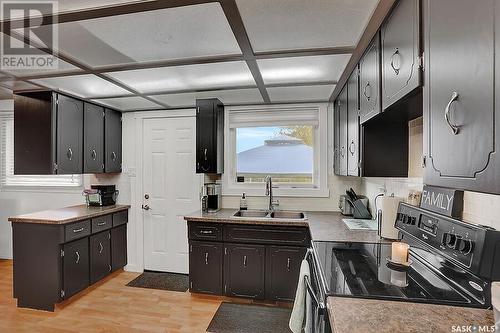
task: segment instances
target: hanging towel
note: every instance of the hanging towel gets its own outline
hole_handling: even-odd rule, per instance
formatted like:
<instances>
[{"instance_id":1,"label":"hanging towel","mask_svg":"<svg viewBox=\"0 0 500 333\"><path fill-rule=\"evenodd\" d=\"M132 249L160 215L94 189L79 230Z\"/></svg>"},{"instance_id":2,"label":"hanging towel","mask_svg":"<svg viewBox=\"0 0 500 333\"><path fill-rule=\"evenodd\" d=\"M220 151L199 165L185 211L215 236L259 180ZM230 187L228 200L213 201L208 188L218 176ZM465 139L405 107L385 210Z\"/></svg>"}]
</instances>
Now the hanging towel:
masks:
<instances>
[{"instance_id":1,"label":"hanging towel","mask_svg":"<svg viewBox=\"0 0 500 333\"><path fill-rule=\"evenodd\" d=\"M304 259L301 264L299 277L297 290L296 292L294 304L289 323L289 327L293 333L301 333L303 329L305 323L304 322L306 311L306 298L307 292L304 278L305 276L310 277L310 271L308 262Z\"/></svg>"}]
</instances>

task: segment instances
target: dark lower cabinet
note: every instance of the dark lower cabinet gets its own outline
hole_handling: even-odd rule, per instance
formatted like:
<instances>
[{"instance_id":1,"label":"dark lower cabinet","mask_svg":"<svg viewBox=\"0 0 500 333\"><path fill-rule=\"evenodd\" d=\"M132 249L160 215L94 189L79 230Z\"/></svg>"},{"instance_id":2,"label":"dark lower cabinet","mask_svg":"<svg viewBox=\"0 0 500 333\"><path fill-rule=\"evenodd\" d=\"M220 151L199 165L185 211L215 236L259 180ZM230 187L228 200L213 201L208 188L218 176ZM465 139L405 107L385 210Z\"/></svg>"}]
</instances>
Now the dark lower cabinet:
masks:
<instances>
[{"instance_id":1,"label":"dark lower cabinet","mask_svg":"<svg viewBox=\"0 0 500 333\"><path fill-rule=\"evenodd\" d=\"M256 299L264 299L265 295L265 246L258 245L226 244L225 247L224 273L224 295L229 296L246 297Z\"/></svg>"},{"instance_id":2,"label":"dark lower cabinet","mask_svg":"<svg viewBox=\"0 0 500 333\"><path fill-rule=\"evenodd\" d=\"M110 231L105 231L90 237L90 283L92 284L103 278L110 273L112 269L111 264L110 242L111 236Z\"/></svg>"},{"instance_id":3,"label":"dark lower cabinet","mask_svg":"<svg viewBox=\"0 0 500 333\"><path fill-rule=\"evenodd\" d=\"M127 230L125 224L112 229L111 230L111 263L112 271L115 271L127 265Z\"/></svg>"},{"instance_id":4,"label":"dark lower cabinet","mask_svg":"<svg viewBox=\"0 0 500 333\"><path fill-rule=\"evenodd\" d=\"M222 268L223 256L223 243L191 241L189 255L190 287L191 291L217 295L221 295L223 291L223 272Z\"/></svg>"},{"instance_id":5,"label":"dark lower cabinet","mask_svg":"<svg viewBox=\"0 0 500 333\"><path fill-rule=\"evenodd\" d=\"M276 301L294 301L299 275L301 263L304 257L307 249L300 247L271 246L267 248L266 271L266 299Z\"/></svg>"},{"instance_id":6,"label":"dark lower cabinet","mask_svg":"<svg viewBox=\"0 0 500 333\"><path fill-rule=\"evenodd\" d=\"M61 296L64 298L68 298L89 286L89 238L84 238L63 245L63 288L64 292Z\"/></svg>"}]
</instances>

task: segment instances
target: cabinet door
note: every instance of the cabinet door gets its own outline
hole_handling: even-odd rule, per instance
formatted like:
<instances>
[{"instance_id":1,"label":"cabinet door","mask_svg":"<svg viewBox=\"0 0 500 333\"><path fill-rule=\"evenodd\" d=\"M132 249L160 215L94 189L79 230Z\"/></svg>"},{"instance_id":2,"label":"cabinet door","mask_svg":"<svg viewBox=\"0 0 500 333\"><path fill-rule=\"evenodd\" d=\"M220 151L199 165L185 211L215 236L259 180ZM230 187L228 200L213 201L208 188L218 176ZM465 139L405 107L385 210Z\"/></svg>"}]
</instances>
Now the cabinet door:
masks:
<instances>
[{"instance_id":1,"label":"cabinet door","mask_svg":"<svg viewBox=\"0 0 500 333\"><path fill-rule=\"evenodd\" d=\"M360 123L363 123L380 113L381 109L380 94L380 55L379 38L378 33L374 39L368 47L360 61L359 66L360 74L360 82L359 86L360 92Z\"/></svg>"},{"instance_id":2,"label":"cabinet door","mask_svg":"<svg viewBox=\"0 0 500 333\"><path fill-rule=\"evenodd\" d=\"M111 229L111 260L112 272L122 268L127 265L127 228L126 224Z\"/></svg>"},{"instance_id":3,"label":"cabinet door","mask_svg":"<svg viewBox=\"0 0 500 333\"><path fill-rule=\"evenodd\" d=\"M109 109L105 109L105 130L104 134L105 140L105 157L104 161L105 165L105 172L110 173L117 173L121 172L122 168L122 128L121 113L117 111Z\"/></svg>"},{"instance_id":4,"label":"cabinet door","mask_svg":"<svg viewBox=\"0 0 500 333\"><path fill-rule=\"evenodd\" d=\"M495 92L499 90L495 83L498 79L494 77L498 70L495 65L499 42L495 38L500 32L495 21L500 10L497 2L493 0L468 1L464 0L447 0L433 1L427 0L424 7L425 51L425 69L426 81L424 93L424 127L427 139L425 144L426 166L424 172L424 183L450 187L496 193L500 193L500 168L496 163L495 148L499 143L497 139L500 123L495 112Z\"/></svg>"},{"instance_id":5,"label":"cabinet door","mask_svg":"<svg viewBox=\"0 0 500 333\"><path fill-rule=\"evenodd\" d=\"M216 138L215 133L215 115L214 104L212 100L206 99L208 100L197 100L196 127L196 144L197 150L196 161L197 159L196 170L197 173L212 173L216 172L216 160L215 142Z\"/></svg>"},{"instance_id":6,"label":"cabinet door","mask_svg":"<svg viewBox=\"0 0 500 333\"><path fill-rule=\"evenodd\" d=\"M345 86L342 90L339 96L338 102L339 114L339 175L346 176L347 174L347 163L348 155L347 139L347 110L348 106L347 86Z\"/></svg>"},{"instance_id":7,"label":"cabinet door","mask_svg":"<svg viewBox=\"0 0 500 333\"><path fill-rule=\"evenodd\" d=\"M223 258L223 244L215 242L206 242L190 241L189 266L190 291L194 292L198 292L218 295L222 295L222 284L223 272L222 268Z\"/></svg>"},{"instance_id":8,"label":"cabinet door","mask_svg":"<svg viewBox=\"0 0 500 333\"><path fill-rule=\"evenodd\" d=\"M348 95L347 110L347 169L348 167L347 174L350 176L359 176L359 99L358 72L357 68L351 75L348 81L347 86Z\"/></svg>"},{"instance_id":9,"label":"cabinet door","mask_svg":"<svg viewBox=\"0 0 500 333\"><path fill-rule=\"evenodd\" d=\"M105 277L111 270L110 243L110 231L106 231L98 234L92 235L90 238L90 283L92 284Z\"/></svg>"},{"instance_id":10,"label":"cabinet door","mask_svg":"<svg viewBox=\"0 0 500 333\"><path fill-rule=\"evenodd\" d=\"M421 82L419 60L420 55L419 0L400 0L387 19L381 30L382 83L382 102L384 110L388 107L396 102L419 86Z\"/></svg>"},{"instance_id":11,"label":"cabinet door","mask_svg":"<svg viewBox=\"0 0 500 333\"><path fill-rule=\"evenodd\" d=\"M340 116L339 111L340 113L338 99L334 101L333 110L334 113L333 120L334 149L334 172L336 175L340 175L340 137L339 133L340 129Z\"/></svg>"},{"instance_id":12,"label":"cabinet door","mask_svg":"<svg viewBox=\"0 0 500 333\"><path fill-rule=\"evenodd\" d=\"M62 263L63 263L63 289L65 294L64 297L67 298L73 295L89 286L89 238L84 238L79 240L64 244L63 247L64 255Z\"/></svg>"},{"instance_id":13,"label":"cabinet door","mask_svg":"<svg viewBox=\"0 0 500 333\"><path fill-rule=\"evenodd\" d=\"M100 173L104 172L104 108L90 103L84 103L84 147L83 151L84 159L84 173Z\"/></svg>"},{"instance_id":14,"label":"cabinet door","mask_svg":"<svg viewBox=\"0 0 500 333\"><path fill-rule=\"evenodd\" d=\"M83 146L83 102L73 98L62 95L57 95L57 137L56 144L57 174L81 174L83 170L82 154Z\"/></svg>"},{"instance_id":15,"label":"cabinet door","mask_svg":"<svg viewBox=\"0 0 500 333\"><path fill-rule=\"evenodd\" d=\"M306 250L305 248L297 247L279 247L271 246L267 248L267 252L266 287L266 300L283 301L293 301L295 297L298 281L301 263L304 258Z\"/></svg>"},{"instance_id":16,"label":"cabinet door","mask_svg":"<svg viewBox=\"0 0 500 333\"><path fill-rule=\"evenodd\" d=\"M265 247L257 245L244 245L228 244L225 246L224 277L225 295L230 296L254 298L255 299L263 299L265 296Z\"/></svg>"}]
</instances>

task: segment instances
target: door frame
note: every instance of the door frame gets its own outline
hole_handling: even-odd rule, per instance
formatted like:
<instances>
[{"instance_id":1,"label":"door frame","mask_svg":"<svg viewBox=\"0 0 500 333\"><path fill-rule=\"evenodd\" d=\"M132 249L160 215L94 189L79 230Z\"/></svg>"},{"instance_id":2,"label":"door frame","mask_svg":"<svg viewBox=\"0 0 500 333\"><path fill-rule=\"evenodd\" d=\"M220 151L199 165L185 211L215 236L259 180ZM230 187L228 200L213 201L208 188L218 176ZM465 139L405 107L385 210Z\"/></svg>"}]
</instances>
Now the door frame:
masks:
<instances>
[{"instance_id":1,"label":"door frame","mask_svg":"<svg viewBox=\"0 0 500 333\"><path fill-rule=\"evenodd\" d=\"M143 163L144 123L145 119L166 118L196 117L196 108L188 108L190 109L148 111L126 112L122 114L123 120L122 124L123 128L123 147L133 147L133 151L127 151L127 154L123 154L123 173L126 173L130 181L130 195L131 207L129 213L129 220L127 234L128 262L126 269L127 271L144 272L144 223L142 206L143 202ZM201 174L199 177L200 187L200 196L204 179Z\"/></svg>"}]
</instances>

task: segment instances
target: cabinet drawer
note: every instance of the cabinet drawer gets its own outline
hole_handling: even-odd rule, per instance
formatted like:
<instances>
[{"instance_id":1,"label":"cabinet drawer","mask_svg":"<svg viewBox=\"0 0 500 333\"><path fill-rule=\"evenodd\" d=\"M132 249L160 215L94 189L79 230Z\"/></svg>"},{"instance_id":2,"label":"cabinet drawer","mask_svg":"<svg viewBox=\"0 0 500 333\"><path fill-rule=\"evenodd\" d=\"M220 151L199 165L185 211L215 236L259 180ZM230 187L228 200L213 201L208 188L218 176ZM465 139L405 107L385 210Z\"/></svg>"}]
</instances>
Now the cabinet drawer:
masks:
<instances>
[{"instance_id":1,"label":"cabinet drawer","mask_svg":"<svg viewBox=\"0 0 500 333\"><path fill-rule=\"evenodd\" d=\"M277 245L282 244L302 246L308 246L310 241L308 229L304 227L272 226L265 226L261 225L257 226L231 225L226 225L224 232L224 241L242 243L251 243L270 244Z\"/></svg>"},{"instance_id":2,"label":"cabinet drawer","mask_svg":"<svg viewBox=\"0 0 500 333\"><path fill-rule=\"evenodd\" d=\"M65 242L84 237L90 235L91 231L91 225L90 220L85 220L79 222L73 223L65 226Z\"/></svg>"},{"instance_id":3,"label":"cabinet drawer","mask_svg":"<svg viewBox=\"0 0 500 333\"><path fill-rule=\"evenodd\" d=\"M113 213L112 217L112 221L113 227L128 223L128 210L124 210L119 212Z\"/></svg>"},{"instance_id":4,"label":"cabinet drawer","mask_svg":"<svg viewBox=\"0 0 500 333\"><path fill-rule=\"evenodd\" d=\"M112 216L110 215L106 215L97 217L91 219L92 232L93 234L102 231L109 229L112 227Z\"/></svg>"},{"instance_id":5,"label":"cabinet drawer","mask_svg":"<svg viewBox=\"0 0 500 333\"><path fill-rule=\"evenodd\" d=\"M189 222L188 227L189 239L198 240L208 240L221 241L223 237L222 236L222 226L218 224L206 223L197 223Z\"/></svg>"}]
</instances>

